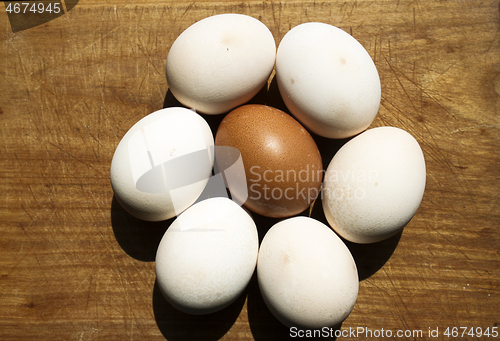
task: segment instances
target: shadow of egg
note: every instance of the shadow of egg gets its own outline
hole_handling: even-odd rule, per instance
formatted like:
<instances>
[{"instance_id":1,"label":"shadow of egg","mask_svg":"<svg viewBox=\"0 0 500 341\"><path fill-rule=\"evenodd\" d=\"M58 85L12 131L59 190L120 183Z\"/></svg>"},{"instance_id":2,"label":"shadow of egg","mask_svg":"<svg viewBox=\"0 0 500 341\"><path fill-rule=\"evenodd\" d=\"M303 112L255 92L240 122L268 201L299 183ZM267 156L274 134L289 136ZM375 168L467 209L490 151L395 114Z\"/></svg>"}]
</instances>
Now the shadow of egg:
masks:
<instances>
[{"instance_id":1,"label":"shadow of egg","mask_svg":"<svg viewBox=\"0 0 500 341\"><path fill-rule=\"evenodd\" d=\"M359 244L343 240L346 245L349 249L355 261L358 271L359 281L362 281L370 277L383 267L393 254L399 242L403 231L401 230L400 232L389 238L379 242L368 244Z\"/></svg>"},{"instance_id":2,"label":"shadow of egg","mask_svg":"<svg viewBox=\"0 0 500 341\"><path fill-rule=\"evenodd\" d=\"M263 341L267 340L271 341L280 340L288 340L289 338L290 330L275 318L267 307L261 295L256 274L255 272L251 280L248 287L247 310L250 329L253 337L256 341Z\"/></svg>"},{"instance_id":3,"label":"shadow of egg","mask_svg":"<svg viewBox=\"0 0 500 341\"><path fill-rule=\"evenodd\" d=\"M141 220L133 216L122 208L115 196L113 196L111 207L111 223L114 235L121 248L130 256L140 261L151 262L155 260L157 249L163 235L175 218L164 221L156 222L150 222Z\"/></svg>"},{"instance_id":4,"label":"shadow of egg","mask_svg":"<svg viewBox=\"0 0 500 341\"><path fill-rule=\"evenodd\" d=\"M206 341L219 340L232 328L241 312L247 296L246 290L231 304L227 307L219 311L210 314L202 315L193 315L182 312L173 307L165 298L161 292L157 282L155 281L152 298L154 315L158 328L167 340L190 340L194 341L201 340Z\"/></svg>"}]
</instances>

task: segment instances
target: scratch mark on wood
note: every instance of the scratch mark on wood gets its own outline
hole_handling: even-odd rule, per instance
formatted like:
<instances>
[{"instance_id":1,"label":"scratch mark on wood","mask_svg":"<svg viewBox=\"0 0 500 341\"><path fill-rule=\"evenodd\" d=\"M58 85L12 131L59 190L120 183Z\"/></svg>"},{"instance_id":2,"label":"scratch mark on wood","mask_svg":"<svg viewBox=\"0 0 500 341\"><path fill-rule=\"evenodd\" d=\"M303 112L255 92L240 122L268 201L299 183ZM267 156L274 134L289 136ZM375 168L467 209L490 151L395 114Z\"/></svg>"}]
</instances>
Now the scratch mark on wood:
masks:
<instances>
[{"instance_id":1,"label":"scratch mark on wood","mask_svg":"<svg viewBox=\"0 0 500 341\"><path fill-rule=\"evenodd\" d=\"M36 203L37 202L38 202L37 198L36 198L30 185L28 185L28 187L32 196Z\"/></svg>"},{"instance_id":2,"label":"scratch mark on wood","mask_svg":"<svg viewBox=\"0 0 500 341\"><path fill-rule=\"evenodd\" d=\"M355 8L357 8L357 0L356 0L352 6L351 5L351 9L349 15L350 16L352 16L353 13Z\"/></svg>"},{"instance_id":3,"label":"scratch mark on wood","mask_svg":"<svg viewBox=\"0 0 500 341\"><path fill-rule=\"evenodd\" d=\"M102 175L104 175L99 169L95 168L90 164L84 161L68 152L64 150L64 149L49 141L48 142L49 144L58 149L70 157L73 158L86 166Z\"/></svg>"},{"instance_id":4,"label":"scratch mark on wood","mask_svg":"<svg viewBox=\"0 0 500 341\"><path fill-rule=\"evenodd\" d=\"M181 16L181 18L184 18L188 12L192 9L193 6L195 6L196 2L191 2L193 3L190 3Z\"/></svg>"},{"instance_id":5,"label":"scratch mark on wood","mask_svg":"<svg viewBox=\"0 0 500 341\"><path fill-rule=\"evenodd\" d=\"M97 137L88 129L87 128L81 121L78 121L78 124L85 130L88 135L92 137L94 141L96 141L100 146L101 144L100 140L98 136ZM125 104L124 102L123 104Z\"/></svg>"},{"instance_id":6,"label":"scratch mark on wood","mask_svg":"<svg viewBox=\"0 0 500 341\"><path fill-rule=\"evenodd\" d=\"M94 271L94 269L92 268L88 275L82 280L78 286L69 297L67 300L67 303L65 304L54 314L53 319L54 319L60 314L62 310L71 304L71 300L75 294L79 291L82 286L92 274Z\"/></svg>"},{"instance_id":7,"label":"scratch mark on wood","mask_svg":"<svg viewBox=\"0 0 500 341\"><path fill-rule=\"evenodd\" d=\"M416 14L414 6L413 8L413 26L416 31Z\"/></svg>"},{"instance_id":8,"label":"scratch mark on wood","mask_svg":"<svg viewBox=\"0 0 500 341\"><path fill-rule=\"evenodd\" d=\"M20 204L21 207L24 211L28 217L30 221L33 221L33 218L26 209L23 204ZM23 229L24 231L24 228Z\"/></svg>"},{"instance_id":9,"label":"scratch mark on wood","mask_svg":"<svg viewBox=\"0 0 500 341\"><path fill-rule=\"evenodd\" d=\"M454 167L451 164L447 156L443 154L443 151L438 147L439 145L434 135L425 122L418 124L423 127L429 135L430 141L424 140L420 142L425 145L427 152L428 150L427 156L430 157L438 163L442 165L444 169L445 169L456 179L458 183L461 183L461 180L457 174ZM388 109L385 105L385 103L390 104L402 117L405 114L396 106L390 101L384 97L384 101L383 106ZM415 133L413 128L406 125L399 117L395 117L402 126L407 130ZM403 87L402 83L399 84Z\"/></svg>"},{"instance_id":10,"label":"scratch mark on wood","mask_svg":"<svg viewBox=\"0 0 500 341\"><path fill-rule=\"evenodd\" d=\"M88 310L89 302L90 302L91 292L93 277L92 275L89 282L89 290L87 292L86 306L86 310ZM93 271L93 266L92 269L91 271Z\"/></svg>"},{"instance_id":11,"label":"scratch mark on wood","mask_svg":"<svg viewBox=\"0 0 500 341\"><path fill-rule=\"evenodd\" d=\"M106 70L105 72L105 77L102 85L101 92L101 100L99 109L98 114L98 122L97 137L96 142L97 140L97 157L101 156L100 155L100 149L101 145L100 141L101 121L102 111L102 107L104 104L104 83L106 79ZM106 69L107 62L105 63L105 67ZM92 137L93 137L90 133L89 135Z\"/></svg>"},{"instance_id":12,"label":"scratch mark on wood","mask_svg":"<svg viewBox=\"0 0 500 341\"><path fill-rule=\"evenodd\" d=\"M440 75L435 79L437 79L442 76L446 73L453 67L457 65L457 62L455 62L451 64L442 72L434 71Z\"/></svg>"},{"instance_id":13,"label":"scratch mark on wood","mask_svg":"<svg viewBox=\"0 0 500 341\"><path fill-rule=\"evenodd\" d=\"M454 247L454 249L464 256L467 261L468 262L465 262L470 269L478 275L480 276L482 274L472 265L471 261L471 258L463 251L461 247L458 246L450 239L444 234L442 233L437 229L435 229L435 232L448 242L448 244ZM461 269L457 271L459 271L464 279L468 281L468 277L461 273L463 269Z\"/></svg>"},{"instance_id":14,"label":"scratch mark on wood","mask_svg":"<svg viewBox=\"0 0 500 341\"><path fill-rule=\"evenodd\" d=\"M277 29L278 36L281 36L281 14L282 4L280 1L277 6L274 1L273 3L272 1L271 6L272 13L274 24ZM278 14L275 13L278 12ZM277 9L275 8L278 7Z\"/></svg>"},{"instance_id":15,"label":"scratch mark on wood","mask_svg":"<svg viewBox=\"0 0 500 341\"><path fill-rule=\"evenodd\" d=\"M406 97L409 101L414 110L417 112L417 109L411 97L408 93L405 87L398 76L398 75L395 69L385 55L386 54L381 53L382 57L384 58L390 69L396 80L400 86L404 93Z\"/></svg>"},{"instance_id":16,"label":"scratch mark on wood","mask_svg":"<svg viewBox=\"0 0 500 341\"><path fill-rule=\"evenodd\" d=\"M480 125L475 125L466 127L458 128L451 131L450 134L456 134L454 133L464 132L472 130L481 129L481 128L486 129L500 129L500 127L496 125L484 124L478 124Z\"/></svg>"},{"instance_id":17,"label":"scratch mark on wood","mask_svg":"<svg viewBox=\"0 0 500 341\"><path fill-rule=\"evenodd\" d=\"M435 103L442 109L451 117L452 116L447 107L443 106L435 97L432 93L433 92L426 91L428 90L424 88L413 79L407 76L403 73L401 73L402 77L409 81L410 82L420 91L429 98L433 100L434 104Z\"/></svg>"},{"instance_id":18,"label":"scratch mark on wood","mask_svg":"<svg viewBox=\"0 0 500 341\"><path fill-rule=\"evenodd\" d=\"M150 64L158 75L163 76L163 74L159 72L151 58L151 54L146 50L142 48L144 47L140 44L137 45L139 49L147 59L149 66Z\"/></svg>"},{"instance_id":19,"label":"scratch mark on wood","mask_svg":"<svg viewBox=\"0 0 500 341\"><path fill-rule=\"evenodd\" d=\"M488 53L492 48L494 44L498 42L498 36L500 32L500 25L498 25L497 28L495 35L485 52ZM499 13L500 11L500 5L499 7Z\"/></svg>"},{"instance_id":20,"label":"scratch mark on wood","mask_svg":"<svg viewBox=\"0 0 500 341\"><path fill-rule=\"evenodd\" d=\"M389 64L392 60L391 45L390 39L388 39L388 48L389 60Z\"/></svg>"}]
</instances>

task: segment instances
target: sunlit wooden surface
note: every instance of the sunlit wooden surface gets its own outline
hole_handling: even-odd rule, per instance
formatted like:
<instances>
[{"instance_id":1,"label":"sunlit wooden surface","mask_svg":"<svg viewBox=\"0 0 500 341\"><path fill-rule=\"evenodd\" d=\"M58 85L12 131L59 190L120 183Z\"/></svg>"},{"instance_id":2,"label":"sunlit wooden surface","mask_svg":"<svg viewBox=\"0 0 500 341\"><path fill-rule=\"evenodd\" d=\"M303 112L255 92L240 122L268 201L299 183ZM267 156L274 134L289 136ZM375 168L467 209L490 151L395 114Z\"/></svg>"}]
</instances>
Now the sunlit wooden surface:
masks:
<instances>
[{"instance_id":1,"label":"sunlit wooden surface","mask_svg":"<svg viewBox=\"0 0 500 341\"><path fill-rule=\"evenodd\" d=\"M278 43L289 29L303 22L318 21L334 24L353 35L368 51L378 68L382 85L382 103L373 126L390 125L405 129L417 139L423 149L427 165L427 186L420 209L401 234L384 242L368 246L350 245L361 275L358 303L339 331L364 328L376 331L421 330L423 335L407 339L423 340L437 327L442 340L447 327L477 327L493 329L500 321L500 236L500 60L499 5L497 1L253 1L249 2L103 1L82 0L68 13L43 25L13 34L3 3L0 12L0 340L287 340L290 331L278 323L264 305L254 277L244 295L229 308L204 318L182 315L166 303L155 284L154 259L157 244L169 223L143 223L127 215L114 200L109 180L109 167L114 150L125 132L140 118L170 103L165 72L166 55L175 38L193 22L217 13L234 12L255 16L268 26ZM319 139L326 167L339 143ZM262 95L270 103L280 105L278 92L272 82L268 93ZM256 217L262 235L273 222ZM312 215L324 221L321 211L316 205ZM341 339L367 339L345 334ZM478 339L466 334L463 339Z\"/></svg>"}]
</instances>

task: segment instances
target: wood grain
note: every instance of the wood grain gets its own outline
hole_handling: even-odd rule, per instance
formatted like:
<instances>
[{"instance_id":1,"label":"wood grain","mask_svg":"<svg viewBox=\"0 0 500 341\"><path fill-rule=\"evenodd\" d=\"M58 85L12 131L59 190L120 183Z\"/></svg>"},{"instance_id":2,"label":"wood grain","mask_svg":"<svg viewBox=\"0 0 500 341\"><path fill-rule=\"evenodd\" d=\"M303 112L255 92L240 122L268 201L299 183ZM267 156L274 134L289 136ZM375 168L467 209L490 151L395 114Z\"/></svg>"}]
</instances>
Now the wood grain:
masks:
<instances>
[{"instance_id":1,"label":"wood grain","mask_svg":"<svg viewBox=\"0 0 500 341\"><path fill-rule=\"evenodd\" d=\"M109 169L113 152L124 133L139 119L168 103L164 65L170 45L187 26L207 16L228 11L249 14L261 20L271 29L277 44L289 29L302 22L320 21L339 26L360 41L374 59L382 81L382 101L379 114L372 126L393 125L409 131L420 142L427 162L427 185L421 208L402 233L384 242L369 246L349 245L360 268L360 291L356 306L340 330L361 327L376 330L423 330L425 340L430 327L443 333L447 327L495 327L500 321L500 239L498 231L500 224L500 64L499 5L497 1L344 1L340 2L290 1L215 2L91 1L82 0L68 14L35 28L13 34L4 8L0 6L0 340L287 340L289 331L272 317L261 299L255 277L242 297L229 308L204 319L178 313L163 300L155 282L154 261L155 248L169 223L143 223L127 215L114 200L109 181ZM339 142L319 140L324 158L331 158ZM277 89L272 85L264 97L279 104ZM262 235L273 221L257 218ZM313 216L324 220L316 204Z\"/></svg>"}]
</instances>

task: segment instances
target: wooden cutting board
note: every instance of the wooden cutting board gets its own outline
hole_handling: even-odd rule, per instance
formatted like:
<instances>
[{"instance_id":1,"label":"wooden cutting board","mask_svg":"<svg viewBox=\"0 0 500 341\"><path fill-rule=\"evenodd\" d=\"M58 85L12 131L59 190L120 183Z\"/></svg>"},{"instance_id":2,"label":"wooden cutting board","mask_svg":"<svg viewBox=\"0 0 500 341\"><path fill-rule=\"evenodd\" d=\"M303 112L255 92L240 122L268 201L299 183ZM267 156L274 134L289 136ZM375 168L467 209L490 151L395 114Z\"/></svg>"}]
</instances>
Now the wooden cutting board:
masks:
<instances>
[{"instance_id":1,"label":"wooden cutting board","mask_svg":"<svg viewBox=\"0 0 500 341\"><path fill-rule=\"evenodd\" d=\"M375 245L349 245L359 267L360 289L355 309L341 326L339 339L372 339L400 331L413 340L425 340L437 334L441 340L461 339L476 340L480 327L492 339L500 321L500 239L498 231L500 224L500 62L499 5L497 1L304 1L198 2L81 0L70 12L39 26L13 33L4 6L0 7L0 340L282 340L290 337L290 331L274 319L261 299L255 277L241 298L224 311L202 318L178 313L163 299L155 282L154 257L159 240L169 223L143 223L126 214L113 197L108 175L112 155L123 134L139 119L169 103L164 63L173 40L189 25L209 15L227 12L248 14L261 20L271 29L277 44L289 29L303 22L318 21L334 24L353 35L370 53L379 71L382 85L382 103L373 126L390 125L405 129L417 139L423 149L427 166L427 187L420 209L401 234ZM338 141L321 141L325 165L338 147ZM256 218L262 236L270 221ZM272 85L267 97L276 99L279 94ZM316 206L314 216L324 219Z\"/></svg>"}]
</instances>

